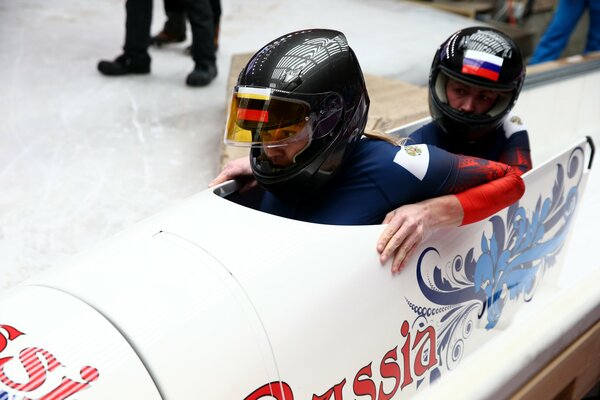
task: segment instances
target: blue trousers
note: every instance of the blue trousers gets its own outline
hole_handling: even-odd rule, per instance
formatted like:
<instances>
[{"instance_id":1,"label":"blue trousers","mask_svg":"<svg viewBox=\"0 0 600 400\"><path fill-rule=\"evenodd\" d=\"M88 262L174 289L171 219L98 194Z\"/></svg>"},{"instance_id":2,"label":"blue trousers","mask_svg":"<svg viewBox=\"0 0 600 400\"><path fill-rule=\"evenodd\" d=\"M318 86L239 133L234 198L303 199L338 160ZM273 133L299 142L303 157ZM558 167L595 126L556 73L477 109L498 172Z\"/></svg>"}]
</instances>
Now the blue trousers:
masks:
<instances>
[{"instance_id":1,"label":"blue trousers","mask_svg":"<svg viewBox=\"0 0 600 400\"><path fill-rule=\"evenodd\" d=\"M600 0L559 0L558 6L548 27L536 48L530 60L529 64L535 64L547 61L558 59L568 42L569 38L575 27L587 7L589 14L589 27L587 35L586 45L583 54L600 50Z\"/></svg>"}]
</instances>

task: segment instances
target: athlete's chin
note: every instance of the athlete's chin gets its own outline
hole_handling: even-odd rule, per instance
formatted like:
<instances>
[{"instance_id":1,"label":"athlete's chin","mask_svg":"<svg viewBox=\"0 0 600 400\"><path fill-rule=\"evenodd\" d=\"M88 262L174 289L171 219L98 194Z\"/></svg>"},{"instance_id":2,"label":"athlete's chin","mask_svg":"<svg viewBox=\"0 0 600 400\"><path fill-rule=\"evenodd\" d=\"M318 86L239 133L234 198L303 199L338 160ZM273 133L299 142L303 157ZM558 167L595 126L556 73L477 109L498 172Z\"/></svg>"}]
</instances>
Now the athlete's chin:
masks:
<instances>
[{"instance_id":1,"label":"athlete's chin","mask_svg":"<svg viewBox=\"0 0 600 400\"><path fill-rule=\"evenodd\" d=\"M471 142L473 141L477 141L483 139L487 136L488 132L478 132L474 133L471 133L466 135L466 140Z\"/></svg>"},{"instance_id":2,"label":"athlete's chin","mask_svg":"<svg viewBox=\"0 0 600 400\"><path fill-rule=\"evenodd\" d=\"M271 164L275 166L275 167L279 167L281 168L290 166L292 163L292 161L283 157L275 157L270 160Z\"/></svg>"}]
</instances>

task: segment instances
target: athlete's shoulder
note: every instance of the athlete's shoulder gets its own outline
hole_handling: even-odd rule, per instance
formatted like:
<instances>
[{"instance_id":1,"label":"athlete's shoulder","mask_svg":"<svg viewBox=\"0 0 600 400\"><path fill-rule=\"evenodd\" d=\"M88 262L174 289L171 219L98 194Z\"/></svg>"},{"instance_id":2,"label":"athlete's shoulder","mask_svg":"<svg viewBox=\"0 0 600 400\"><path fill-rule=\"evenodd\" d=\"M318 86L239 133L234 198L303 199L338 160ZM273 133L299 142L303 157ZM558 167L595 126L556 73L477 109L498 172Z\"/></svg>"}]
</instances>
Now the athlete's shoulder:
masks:
<instances>
[{"instance_id":1,"label":"athlete's shoulder","mask_svg":"<svg viewBox=\"0 0 600 400\"><path fill-rule=\"evenodd\" d=\"M398 146L393 145L384 141L364 138L360 140L359 144L349 164L352 166L351 170L357 173L361 171L370 175L375 179L389 180L392 176L401 175L407 172L422 180L428 168L430 157L430 146L423 144L414 144Z\"/></svg>"},{"instance_id":2,"label":"athlete's shoulder","mask_svg":"<svg viewBox=\"0 0 600 400\"><path fill-rule=\"evenodd\" d=\"M392 160L398 147L391 144L383 140L375 139L371 139L363 136L358 142L356 146L352 151L348 159L348 165L352 165L352 170L356 171L361 170L370 170L380 168L381 164Z\"/></svg>"},{"instance_id":3,"label":"athlete's shoulder","mask_svg":"<svg viewBox=\"0 0 600 400\"><path fill-rule=\"evenodd\" d=\"M439 140L440 136L443 132L439 126L433 121L424 125L409 135L408 142L406 143L413 144L425 143L430 144L437 144Z\"/></svg>"},{"instance_id":4,"label":"athlete's shoulder","mask_svg":"<svg viewBox=\"0 0 600 400\"><path fill-rule=\"evenodd\" d=\"M356 149L356 153L363 154L380 154L383 152L393 153L398 147L389 142L385 140L363 136L358 142Z\"/></svg>"},{"instance_id":5,"label":"athlete's shoulder","mask_svg":"<svg viewBox=\"0 0 600 400\"><path fill-rule=\"evenodd\" d=\"M520 132L527 132L527 128L524 123L521 117L511 113L505 118L502 128L505 138L510 138L514 134Z\"/></svg>"}]
</instances>

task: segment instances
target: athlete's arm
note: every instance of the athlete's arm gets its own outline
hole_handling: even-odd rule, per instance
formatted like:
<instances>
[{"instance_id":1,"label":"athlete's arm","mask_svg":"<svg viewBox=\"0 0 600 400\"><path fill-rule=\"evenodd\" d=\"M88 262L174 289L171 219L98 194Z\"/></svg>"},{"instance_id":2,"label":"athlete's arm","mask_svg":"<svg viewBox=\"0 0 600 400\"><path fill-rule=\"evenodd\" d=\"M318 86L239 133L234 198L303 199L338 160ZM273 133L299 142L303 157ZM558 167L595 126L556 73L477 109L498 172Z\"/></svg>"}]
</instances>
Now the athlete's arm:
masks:
<instances>
[{"instance_id":1,"label":"athlete's arm","mask_svg":"<svg viewBox=\"0 0 600 400\"><path fill-rule=\"evenodd\" d=\"M509 165L514 168L519 175L520 175L532 169L532 164L529 141L527 131L521 131L512 135L508 140L501 153L498 161Z\"/></svg>"},{"instance_id":2,"label":"athlete's arm","mask_svg":"<svg viewBox=\"0 0 600 400\"><path fill-rule=\"evenodd\" d=\"M506 137L506 141L503 146L498 161L509 165L516 169L518 174L522 174L528 171L532 168L532 164L530 152L530 146L527 129L520 117L511 113L504 121L501 129Z\"/></svg>"},{"instance_id":3,"label":"athlete's arm","mask_svg":"<svg viewBox=\"0 0 600 400\"><path fill-rule=\"evenodd\" d=\"M377 250L381 253L380 259L383 264L393 255L392 272L398 272L417 247L437 229L467 224L484 219L518 200L524 192L524 185L519 173L509 166L501 163L471 157L455 155L458 167L452 175L452 179L444 185L443 193L459 193L455 195L447 195L400 207L386 216L384 223L389 223L377 242Z\"/></svg>"},{"instance_id":4,"label":"athlete's arm","mask_svg":"<svg viewBox=\"0 0 600 400\"><path fill-rule=\"evenodd\" d=\"M467 156L457 156L459 163L456 180L448 184L444 190L448 193L456 194L464 213L461 225L464 225L479 221L495 213L519 200L525 191L524 183L517 171L506 164ZM483 185L481 180L487 178L488 182ZM473 185L475 181L479 186Z\"/></svg>"}]
</instances>

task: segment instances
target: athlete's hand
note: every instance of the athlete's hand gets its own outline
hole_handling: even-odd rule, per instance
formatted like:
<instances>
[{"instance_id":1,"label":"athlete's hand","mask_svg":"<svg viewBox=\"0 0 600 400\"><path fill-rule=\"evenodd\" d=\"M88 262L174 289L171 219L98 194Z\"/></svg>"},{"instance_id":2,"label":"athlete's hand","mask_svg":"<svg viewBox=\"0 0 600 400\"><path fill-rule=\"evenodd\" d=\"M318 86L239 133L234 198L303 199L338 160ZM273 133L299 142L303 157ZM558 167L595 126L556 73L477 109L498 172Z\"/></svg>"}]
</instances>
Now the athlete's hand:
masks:
<instances>
[{"instance_id":1,"label":"athlete's hand","mask_svg":"<svg viewBox=\"0 0 600 400\"><path fill-rule=\"evenodd\" d=\"M249 158L246 156L228 162L223 169L207 186L212 187L232 179L238 180L241 184L240 193L243 193L257 186L257 182L253 177L251 168Z\"/></svg>"},{"instance_id":2,"label":"athlete's hand","mask_svg":"<svg viewBox=\"0 0 600 400\"><path fill-rule=\"evenodd\" d=\"M377 243L377 250L380 254L380 262L385 263L393 254L392 272L395 273L401 270L405 263L419 246L423 242L430 237L432 233L441 228L455 227L461 225L464 215L460 201L453 195L446 195L439 197L425 200L418 203L403 206L387 214L383 222L388 224L381 235Z\"/></svg>"},{"instance_id":3,"label":"athlete's hand","mask_svg":"<svg viewBox=\"0 0 600 400\"><path fill-rule=\"evenodd\" d=\"M392 255L394 257L391 269L392 273L397 273L403 268L405 261L409 259L419 245L430 236L433 230L430 225L430 220L428 211L428 207L420 203L402 206L386 215L383 223L388 225L384 230L379 239L377 245L377 250L380 254L380 260L383 265Z\"/></svg>"}]
</instances>

